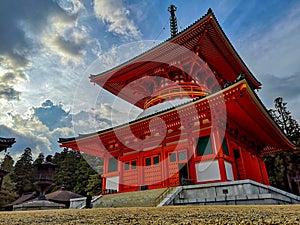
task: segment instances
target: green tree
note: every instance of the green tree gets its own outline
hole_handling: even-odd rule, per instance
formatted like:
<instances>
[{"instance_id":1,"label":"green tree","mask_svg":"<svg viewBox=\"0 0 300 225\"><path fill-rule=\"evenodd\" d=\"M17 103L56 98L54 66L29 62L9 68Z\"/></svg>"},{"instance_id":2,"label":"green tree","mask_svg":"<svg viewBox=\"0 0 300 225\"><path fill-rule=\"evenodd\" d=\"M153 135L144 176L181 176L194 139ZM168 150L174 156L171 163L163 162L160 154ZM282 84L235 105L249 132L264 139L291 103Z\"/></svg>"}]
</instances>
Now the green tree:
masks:
<instances>
[{"instance_id":1,"label":"green tree","mask_svg":"<svg viewBox=\"0 0 300 225\"><path fill-rule=\"evenodd\" d=\"M77 182L73 190L75 191L73 192L81 193L79 192L85 191L89 183L90 176L95 174L98 175L94 170L87 162L83 157L81 154L80 160L75 175L77 178Z\"/></svg>"},{"instance_id":2,"label":"green tree","mask_svg":"<svg viewBox=\"0 0 300 225\"><path fill-rule=\"evenodd\" d=\"M272 155L265 157L265 161L269 176L270 183L271 185L287 191L292 192L296 194L300 194L300 190L296 187L295 189L294 178L300 176L300 152L298 149L297 151L283 152L278 154ZM270 115L271 115L280 128L291 141L296 144L300 136L300 129L298 124L296 120L292 118L290 111L288 111L286 105L288 104L282 101L284 100L280 97L275 99L274 104L275 108L269 110Z\"/></svg>"},{"instance_id":3,"label":"green tree","mask_svg":"<svg viewBox=\"0 0 300 225\"><path fill-rule=\"evenodd\" d=\"M53 158L52 162L58 165L58 169L56 171L54 176L55 184L54 189L52 190L57 190L61 188L61 186L66 186L64 187L68 190L73 191L78 179L75 174L76 174L80 160L81 156L79 152L73 151L69 151L68 149L64 149L61 153L56 153Z\"/></svg>"},{"instance_id":4,"label":"green tree","mask_svg":"<svg viewBox=\"0 0 300 225\"><path fill-rule=\"evenodd\" d=\"M298 124L296 120L291 116L291 112L287 110L287 106L286 108L287 103L282 101L284 100L280 97L279 97L274 100L274 104L275 108L274 109L270 109L269 112L272 117L289 139L295 143L297 142L299 137L300 137L300 129Z\"/></svg>"},{"instance_id":5,"label":"green tree","mask_svg":"<svg viewBox=\"0 0 300 225\"><path fill-rule=\"evenodd\" d=\"M0 207L4 206L12 202L17 199L19 195L18 194L16 191L16 185L11 178L11 173L10 173L4 177L3 180L2 187L0 193Z\"/></svg>"},{"instance_id":6,"label":"green tree","mask_svg":"<svg viewBox=\"0 0 300 225\"><path fill-rule=\"evenodd\" d=\"M34 160L33 165L40 164L42 164L44 162L45 158L44 154L42 153L43 152L39 153L38 157Z\"/></svg>"},{"instance_id":7,"label":"green tree","mask_svg":"<svg viewBox=\"0 0 300 225\"><path fill-rule=\"evenodd\" d=\"M63 151L54 155L52 162L58 165L58 169L57 169L54 177L55 185L52 191L58 190L63 186L68 190L78 193L84 193L88 189L89 192L98 194L101 193L98 186L101 181L100 177L96 171L89 165L90 161L96 165L96 161L99 162L103 162L103 160L99 160L99 158L88 158L88 163L85 159L88 155L83 155L76 151L65 149ZM102 164L99 163L98 169L102 170ZM95 189L94 192L91 189L94 184ZM94 181L90 181L91 178ZM90 176L97 175L94 177ZM97 176L98 180L95 179Z\"/></svg>"},{"instance_id":8,"label":"green tree","mask_svg":"<svg viewBox=\"0 0 300 225\"><path fill-rule=\"evenodd\" d=\"M101 193L102 187L102 180L99 174L93 174L89 176L88 184L87 185L85 189L85 192L88 193L93 196L98 195Z\"/></svg>"},{"instance_id":9,"label":"green tree","mask_svg":"<svg viewBox=\"0 0 300 225\"><path fill-rule=\"evenodd\" d=\"M8 154L6 154L1 164L1 169L5 170L10 172L14 170L14 165L13 167L14 162L13 158Z\"/></svg>"},{"instance_id":10,"label":"green tree","mask_svg":"<svg viewBox=\"0 0 300 225\"><path fill-rule=\"evenodd\" d=\"M14 161L12 157L8 154L6 154L1 164L1 169L8 171L9 171L9 175L8 173L3 179L2 188L0 192L0 207L4 206L12 202L18 197L18 193L16 191L16 183L13 182L12 177L14 166Z\"/></svg>"},{"instance_id":11,"label":"green tree","mask_svg":"<svg viewBox=\"0 0 300 225\"><path fill-rule=\"evenodd\" d=\"M13 181L17 183L17 191L21 197L22 193L31 192L35 190L33 183L34 181L34 171L32 161L33 161L32 157L32 153L30 148L26 148L18 161L16 162L14 170Z\"/></svg>"}]
</instances>

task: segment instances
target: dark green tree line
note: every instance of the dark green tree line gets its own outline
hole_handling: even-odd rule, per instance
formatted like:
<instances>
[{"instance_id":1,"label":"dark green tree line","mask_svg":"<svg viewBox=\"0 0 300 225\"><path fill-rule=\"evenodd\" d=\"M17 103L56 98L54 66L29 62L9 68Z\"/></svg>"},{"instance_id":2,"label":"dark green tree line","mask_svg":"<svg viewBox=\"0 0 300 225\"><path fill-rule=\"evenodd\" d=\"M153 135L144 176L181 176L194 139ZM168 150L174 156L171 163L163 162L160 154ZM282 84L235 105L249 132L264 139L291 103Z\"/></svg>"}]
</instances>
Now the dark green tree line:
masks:
<instances>
[{"instance_id":1,"label":"dark green tree line","mask_svg":"<svg viewBox=\"0 0 300 225\"><path fill-rule=\"evenodd\" d=\"M43 153L40 153L37 158L33 161L32 153L30 148L26 148L15 164L13 158L7 153L1 163L1 169L9 171L9 174L4 177L2 188L0 192L0 207L8 204L12 202L23 194L35 191L35 187L34 185L36 174L36 170L35 165L43 163L47 157L52 157L52 163L59 165L55 173L54 180L54 184L51 192L58 190L63 186L68 190L81 194L89 192L90 194L95 195L100 194L101 190L101 181L99 172L102 172L102 166L103 160L96 157L89 156L88 162L85 159L81 153L71 150L65 149L61 152L57 152L53 157L49 155L50 156L45 157ZM98 163L100 164L96 166L98 170L97 173L88 163L92 163L94 164Z\"/></svg>"}]
</instances>

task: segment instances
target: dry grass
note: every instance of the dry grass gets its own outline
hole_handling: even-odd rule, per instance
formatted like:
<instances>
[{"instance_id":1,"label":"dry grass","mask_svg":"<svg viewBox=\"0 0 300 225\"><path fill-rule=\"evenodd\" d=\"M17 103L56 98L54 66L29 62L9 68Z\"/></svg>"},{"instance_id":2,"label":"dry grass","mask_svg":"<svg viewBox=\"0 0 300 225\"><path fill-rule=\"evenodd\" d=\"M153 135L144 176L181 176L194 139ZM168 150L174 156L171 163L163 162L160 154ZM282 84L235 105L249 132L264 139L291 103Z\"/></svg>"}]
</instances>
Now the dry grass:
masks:
<instances>
[{"instance_id":1,"label":"dry grass","mask_svg":"<svg viewBox=\"0 0 300 225\"><path fill-rule=\"evenodd\" d=\"M10 225L11 224L300 224L300 205L289 205L287 206L208 206L186 207L134 208L113 208L107 209L101 208L77 210L50 210L36 211L14 212L0 212L0 224Z\"/></svg>"}]
</instances>

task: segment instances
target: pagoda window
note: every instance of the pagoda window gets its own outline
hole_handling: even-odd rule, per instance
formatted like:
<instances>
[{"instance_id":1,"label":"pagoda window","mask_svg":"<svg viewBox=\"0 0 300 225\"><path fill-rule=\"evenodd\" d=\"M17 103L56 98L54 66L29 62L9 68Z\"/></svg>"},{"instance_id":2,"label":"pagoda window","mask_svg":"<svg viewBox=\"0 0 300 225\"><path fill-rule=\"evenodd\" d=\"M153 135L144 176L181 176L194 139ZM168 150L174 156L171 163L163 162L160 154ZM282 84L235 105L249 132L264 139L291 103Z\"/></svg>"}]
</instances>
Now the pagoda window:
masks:
<instances>
[{"instance_id":1,"label":"pagoda window","mask_svg":"<svg viewBox=\"0 0 300 225\"><path fill-rule=\"evenodd\" d=\"M130 162L126 162L124 166L125 171L126 170L129 170L130 168Z\"/></svg>"},{"instance_id":2,"label":"pagoda window","mask_svg":"<svg viewBox=\"0 0 300 225\"><path fill-rule=\"evenodd\" d=\"M201 156L211 154L213 153L212 147L211 140L210 136L206 136L198 138L197 143L197 156Z\"/></svg>"},{"instance_id":3,"label":"pagoda window","mask_svg":"<svg viewBox=\"0 0 300 225\"><path fill-rule=\"evenodd\" d=\"M108 172L114 172L118 170L118 160L115 158L110 158L108 164Z\"/></svg>"},{"instance_id":4,"label":"pagoda window","mask_svg":"<svg viewBox=\"0 0 300 225\"><path fill-rule=\"evenodd\" d=\"M178 155L178 161L186 160L187 158L186 152L179 152Z\"/></svg>"},{"instance_id":5,"label":"pagoda window","mask_svg":"<svg viewBox=\"0 0 300 225\"><path fill-rule=\"evenodd\" d=\"M136 169L136 161L132 161L131 164L131 169Z\"/></svg>"},{"instance_id":6,"label":"pagoda window","mask_svg":"<svg viewBox=\"0 0 300 225\"><path fill-rule=\"evenodd\" d=\"M153 163L154 165L159 164L159 156L155 156L153 159Z\"/></svg>"},{"instance_id":7,"label":"pagoda window","mask_svg":"<svg viewBox=\"0 0 300 225\"><path fill-rule=\"evenodd\" d=\"M172 162L176 162L176 153L173 153L169 155L169 161Z\"/></svg>"},{"instance_id":8,"label":"pagoda window","mask_svg":"<svg viewBox=\"0 0 300 225\"><path fill-rule=\"evenodd\" d=\"M147 158L145 160L145 165L147 166L151 166L151 157Z\"/></svg>"},{"instance_id":9,"label":"pagoda window","mask_svg":"<svg viewBox=\"0 0 300 225\"><path fill-rule=\"evenodd\" d=\"M225 155L229 155L229 152L227 143L226 138L223 138L222 145L223 152Z\"/></svg>"}]
</instances>

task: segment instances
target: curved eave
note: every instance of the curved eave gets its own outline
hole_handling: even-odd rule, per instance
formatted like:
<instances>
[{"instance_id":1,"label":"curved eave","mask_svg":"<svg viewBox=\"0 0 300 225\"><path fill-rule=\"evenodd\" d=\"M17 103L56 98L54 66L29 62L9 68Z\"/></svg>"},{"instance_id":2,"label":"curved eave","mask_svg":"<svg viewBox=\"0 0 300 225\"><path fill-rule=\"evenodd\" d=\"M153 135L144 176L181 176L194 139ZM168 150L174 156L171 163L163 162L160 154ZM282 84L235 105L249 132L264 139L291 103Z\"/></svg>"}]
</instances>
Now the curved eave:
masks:
<instances>
[{"instance_id":1,"label":"curved eave","mask_svg":"<svg viewBox=\"0 0 300 225\"><path fill-rule=\"evenodd\" d=\"M16 142L15 139L16 138L6 138L0 137L0 151L6 150L8 148L12 147L12 145Z\"/></svg>"},{"instance_id":2,"label":"curved eave","mask_svg":"<svg viewBox=\"0 0 300 225\"><path fill-rule=\"evenodd\" d=\"M212 14L214 19L213 21L216 25L215 27L216 29L223 38L223 40L226 40L225 43L227 46L235 56L237 60L243 68L245 70L242 70L246 73L248 81L250 81L251 82L254 89L260 89L261 85L262 85L255 77L246 65L237 52L229 40L219 23L213 12L211 10L211 14Z\"/></svg>"},{"instance_id":3,"label":"curved eave","mask_svg":"<svg viewBox=\"0 0 300 225\"><path fill-rule=\"evenodd\" d=\"M206 101L212 101L219 98L220 94L223 94L227 109L227 117L231 119L253 137L257 138L259 142L264 144L263 148L259 150L258 154L262 156L265 155L284 151L295 150L296 148L294 144L286 137L268 113L267 110L257 96L249 86L246 80L242 80L224 89L217 93L213 94L201 99L196 99L190 102L185 103L174 108L167 109L164 111L147 116L147 117L132 121L128 123L101 131L89 134L81 135L75 138L65 139L60 139L61 147L67 147L90 154L102 157L107 153L101 141L101 137L105 135L111 135L110 138L114 140L116 130L131 126L145 121L157 116L163 116L177 110L188 107L192 104L199 105Z\"/></svg>"},{"instance_id":4,"label":"curved eave","mask_svg":"<svg viewBox=\"0 0 300 225\"><path fill-rule=\"evenodd\" d=\"M296 146L289 140L269 114L267 110L254 91L250 88L248 83L244 79L238 83L242 84L242 88L238 97L233 101L227 102L227 112L228 116L235 122L241 125L247 132L255 137L265 144L259 153L262 156L266 155L285 151L296 150Z\"/></svg>"},{"instance_id":5,"label":"curved eave","mask_svg":"<svg viewBox=\"0 0 300 225\"><path fill-rule=\"evenodd\" d=\"M234 76L227 80L231 82L235 79L238 74L245 73L246 76L253 89L260 89L261 84L253 75L246 65L242 60L226 36L219 24L211 9L209 9L207 13L201 18L175 36L126 62L120 65L100 74L90 76L90 81L96 83L110 92L143 109L144 101L131 94L135 91L125 94L119 93L128 82L140 78L149 71L153 70L164 63L156 63L156 59L168 58L168 60L173 60L166 57L171 51L176 51L171 43L177 44L191 50L195 47L195 40L201 36L194 36L198 35L205 30L207 24L211 24L212 28L209 32L213 32L213 38L217 38L217 41L212 41L211 45L221 45L213 47L219 50L217 50L222 62L221 64L226 63L227 68L232 67L233 72L235 70ZM214 68L221 70L223 70L217 67L218 63L210 63L210 57L215 58L211 54L207 59L209 64L214 64ZM208 46L204 46L206 52L209 52ZM225 55L230 56L228 60ZM165 60L157 60L160 62Z\"/></svg>"}]
</instances>

